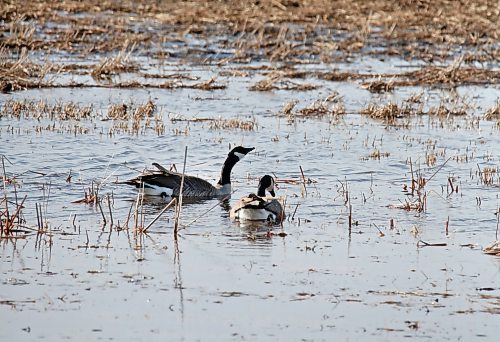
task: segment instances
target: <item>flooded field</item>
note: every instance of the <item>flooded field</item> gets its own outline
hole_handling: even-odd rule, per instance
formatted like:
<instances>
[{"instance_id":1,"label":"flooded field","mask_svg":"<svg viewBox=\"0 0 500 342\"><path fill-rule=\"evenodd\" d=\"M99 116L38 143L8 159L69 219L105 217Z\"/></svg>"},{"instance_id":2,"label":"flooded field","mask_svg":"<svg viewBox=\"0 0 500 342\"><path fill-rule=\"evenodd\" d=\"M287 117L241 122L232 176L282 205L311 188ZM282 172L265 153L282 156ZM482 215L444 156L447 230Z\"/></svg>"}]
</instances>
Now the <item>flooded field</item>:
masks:
<instances>
[{"instance_id":1,"label":"flooded field","mask_svg":"<svg viewBox=\"0 0 500 342\"><path fill-rule=\"evenodd\" d=\"M498 11L491 1L476 1L466 6L447 1L425 2L360 2L315 0L306 2L280 1L189 3L136 1L132 2L7 2L1 11L0 72L0 144L2 188L0 199L0 339L22 341L45 340L384 340L419 339L496 341L500 310L499 208L500 204L500 76L498 48ZM177 235L174 231L176 208L161 213L171 198L139 198L137 190L123 183L156 163L182 172L186 150L185 173L216 183L230 146L256 147L232 169L232 197L221 199L183 199ZM275 176L287 216L281 225L233 222L228 212L241 197L257 191L258 179L267 173Z\"/></svg>"}]
</instances>

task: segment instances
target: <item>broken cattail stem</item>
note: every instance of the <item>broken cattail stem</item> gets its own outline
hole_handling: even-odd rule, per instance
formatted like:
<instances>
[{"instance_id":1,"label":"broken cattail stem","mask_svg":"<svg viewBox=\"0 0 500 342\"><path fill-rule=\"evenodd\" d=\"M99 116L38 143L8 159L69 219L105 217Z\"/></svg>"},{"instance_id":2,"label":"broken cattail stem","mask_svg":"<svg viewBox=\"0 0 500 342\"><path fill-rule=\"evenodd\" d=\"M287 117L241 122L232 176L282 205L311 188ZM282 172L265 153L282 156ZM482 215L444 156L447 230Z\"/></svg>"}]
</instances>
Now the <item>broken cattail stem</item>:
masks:
<instances>
[{"instance_id":1,"label":"broken cattail stem","mask_svg":"<svg viewBox=\"0 0 500 342\"><path fill-rule=\"evenodd\" d=\"M454 191L454 186L450 177L448 177L448 182L451 188L451 193L455 192Z\"/></svg>"},{"instance_id":2,"label":"broken cattail stem","mask_svg":"<svg viewBox=\"0 0 500 342\"><path fill-rule=\"evenodd\" d=\"M40 226L40 218L39 214L38 203L35 203L36 208L37 222L38 229L40 232L41 227Z\"/></svg>"},{"instance_id":3,"label":"broken cattail stem","mask_svg":"<svg viewBox=\"0 0 500 342\"><path fill-rule=\"evenodd\" d=\"M347 179L345 179L345 204L350 203L350 199L349 195L348 184Z\"/></svg>"},{"instance_id":4,"label":"broken cattail stem","mask_svg":"<svg viewBox=\"0 0 500 342\"><path fill-rule=\"evenodd\" d=\"M301 173L303 188L306 196L307 198L307 196L306 179L303 171L302 166L299 166Z\"/></svg>"},{"instance_id":5,"label":"broken cattail stem","mask_svg":"<svg viewBox=\"0 0 500 342\"><path fill-rule=\"evenodd\" d=\"M294 217L298 208L298 206L301 204L299 203L298 203L295 208L291 218L291 221L295 220L294 219Z\"/></svg>"},{"instance_id":6,"label":"broken cattail stem","mask_svg":"<svg viewBox=\"0 0 500 342\"><path fill-rule=\"evenodd\" d=\"M424 185L428 183L440 170L444 167L453 156L451 156L441 165L440 165L438 169L428 178L424 184Z\"/></svg>"},{"instance_id":7,"label":"broken cattail stem","mask_svg":"<svg viewBox=\"0 0 500 342\"><path fill-rule=\"evenodd\" d=\"M113 218L112 214L111 205L110 195L108 193L107 197L109 213L110 213L110 229L112 229L113 223Z\"/></svg>"},{"instance_id":8,"label":"broken cattail stem","mask_svg":"<svg viewBox=\"0 0 500 342\"><path fill-rule=\"evenodd\" d=\"M2 159L3 177L4 195L5 205L6 209L5 213L7 222L9 221L9 212L8 207L7 192L6 188L7 178L6 173L4 160L4 156L2 154Z\"/></svg>"},{"instance_id":9,"label":"broken cattail stem","mask_svg":"<svg viewBox=\"0 0 500 342\"><path fill-rule=\"evenodd\" d=\"M352 221L352 206L350 203L349 208L349 215L348 219L349 231L349 236L351 235Z\"/></svg>"},{"instance_id":10,"label":"broken cattail stem","mask_svg":"<svg viewBox=\"0 0 500 342\"><path fill-rule=\"evenodd\" d=\"M142 192L140 190L137 195L137 198L135 203L134 220L134 229L135 231L138 227L138 213L140 198ZM144 189L144 185L143 183L142 190Z\"/></svg>"},{"instance_id":11,"label":"broken cattail stem","mask_svg":"<svg viewBox=\"0 0 500 342\"><path fill-rule=\"evenodd\" d=\"M500 220L500 208L497 208L497 212L496 213L497 218L496 235L496 241L498 241L499 226Z\"/></svg>"},{"instance_id":12,"label":"broken cattail stem","mask_svg":"<svg viewBox=\"0 0 500 342\"><path fill-rule=\"evenodd\" d=\"M177 202L176 198L173 198L162 210L146 227L142 230L142 232L146 232L163 214L168 208L174 204L174 206Z\"/></svg>"},{"instance_id":13,"label":"broken cattail stem","mask_svg":"<svg viewBox=\"0 0 500 342\"><path fill-rule=\"evenodd\" d=\"M216 207L220 205L220 203L221 202L223 202L229 199L234 191L232 193L228 195L223 198L218 202L215 204L210 208L188 223L184 225L182 225L182 229L184 229L186 228L195 222L206 214L212 210Z\"/></svg>"},{"instance_id":14,"label":"broken cattail stem","mask_svg":"<svg viewBox=\"0 0 500 342\"><path fill-rule=\"evenodd\" d=\"M380 237L384 237L385 235L381 230L375 223L374 225L377 230L378 230L379 234Z\"/></svg>"},{"instance_id":15,"label":"broken cattail stem","mask_svg":"<svg viewBox=\"0 0 500 342\"><path fill-rule=\"evenodd\" d=\"M422 240L419 240L417 243L417 247L424 247L428 246L435 247L440 247L447 246L447 243L429 243Z\"/></svg>"},{"instance_id":16,"label":"broken cattail stem","mask_svg":"<svg viewBox=\"0 0 500 342\"><path fill-rule=\"evenodd\" d=\"M130 206L126 222L125 223L125 228L129 229L128 228L128 225L131 213L134 203L133 200Z\"/></svg>"},{"instance_id":17,"label":"broken cattail stem","mask_svg":"<svg viewBox=\"0 0 500 342\"><path fill-rule=\"evenodd\" d=\"M446 236L448 236L449 222L449 215L445 224L445 232Z\"/></svg>"},{"instance_id":18,"label":"broken cattail stem","mask_svg":"<svg viewBox=\"0 0 500 342\"><path fill-rule=\"evenodd\" d=\"M43 230L44 228L44 222L43 218L42 205L40 204L39 203L38 207L40 218L40 230Z\"/></svg>"},{"instance_id":19,"label":"broken cattail stem","mask_svg":"<svg viewBox=\"0 0 500 342\"><path fill-rule=\"evenodd\" d=\"M410 163L411 179L411 185L412 195L413 195L415 188L415 181L413 173L413 166L412 161L410 156Z\"/></svg>"},{"instance_id":20,"label":"broken cattail stem","mask_svg":"<svg viewBox=\"0 0 500 342\"><path fill-rule=\"evenodd\" d=\"M20 204L17 205L17 208L15 212L10 221L10 226L12 227L14 224L14 222L20 211L27 197L27 195L26 194Z\"/></svg>"},{"instance_id":21,"label":"broken cattail stem","mask_svg":"<svg viewBox=\"0 0 500 342\"><path fill-rule=\"evenodd\" d=\"M183 168L181 180L181 185L179 193L179 199L177 203L177 207L174 225L174 239L177 240L177 236L179 223L181 212L182 203L183 195L183 190L185 174L185 171L187 156L188 147L186 145L185 150Z\"/></svg>"},{"instance_id":22,"label":"broken cattail stem","mask_svg":"<svg viewBox=\"0 0 500 342\"><path fill-rule=\"evenodd\" d=\"M144 223L145 217L143 208L144 200L144 192L141 193L140 208L140 226L141 228L144 227Z\"/></svg>"},{"instance_id":23,"label":"broken cattail stem","mask_svg":"<svg viewBox=\"0 0 500 342\"><path fill-rule=\"evenodd\" d=\"M101 201L99 201L97 202L103 219L103 226L105 226L107 222L107 221L104 214L101 204Z\"/></svg>"}]
</instances>

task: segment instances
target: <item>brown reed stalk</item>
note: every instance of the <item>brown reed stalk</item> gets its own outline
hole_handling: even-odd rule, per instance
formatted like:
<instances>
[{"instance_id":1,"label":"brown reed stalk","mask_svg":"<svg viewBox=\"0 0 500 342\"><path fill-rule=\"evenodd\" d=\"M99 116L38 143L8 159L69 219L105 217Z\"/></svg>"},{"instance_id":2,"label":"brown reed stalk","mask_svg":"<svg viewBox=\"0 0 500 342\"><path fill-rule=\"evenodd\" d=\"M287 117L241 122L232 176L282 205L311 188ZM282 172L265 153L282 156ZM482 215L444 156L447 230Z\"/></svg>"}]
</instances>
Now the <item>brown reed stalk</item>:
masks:
<instances>
[{"instance_id":1,"label":"brown reed stalk","mask_svg":"<svg viewBox=\"0 0 500 342\"><path fill-rule=\"evenodd\" d=\"M38 231L42 230L41 229L41 225L40 221L41 222L40 218L39 209L38 203L35 203L36 209L37 221Z\"/></svg>"},{"instance_id":2,"label":"brown reed stalk","mask_svg":"<svg viewBox=\"0 0 500 342\"><path fill-rule=\"evenodd\" d=\"M177 205L177 199L175 198L173 198L161 211L143 230L142 228L142 232L144 233L160 218L167 209L173 205Z\"/></svg>"},{"instance_id":3,"label":"brown reed stalk","mask_svg":"<svg viewBox=\"0 0 500 342\"><path fill-rule=\"evenodd\" d=\"M128 214L124 227L127 229L128 229L128 225L130 217L134 203L133 201L130 206Z\"/></svg>"},{"instance_id":4,"label":"brown reed stalk","mask_svg":"<svg viewBox=\"0 0 500 342\"><path fill-rule=\"evenodd\" d=\"M429 247L427 246L434 247L442 247L447 246L447 243L429 243L422 240L419 240L417 243L417 247Z\"/></svg>"},{"instance_id":5,"label":"brown reed stalk","mask_svg":"<svg viewBox=\"0 0 500 342\"><path fill-rule=\"evenodd\" d=\"M40 231L43 231L45 227L44 223L43 216L42 204L38 204L39 215L40 219L40 225L39 227Z\"/></svg>"},{"instance_id":6,"label":"brown reed stalk","mask_svg":"<svg viewBox=\"0 0 500 342\"><path fill-rule=\"evenodd\" d=\"M140 228L144 227L144 223L145 217L144 212L143 208L144 210L143 204L144 206L144 191L141 195L140 208Z\"/></svg>"},{"instance_id":7,"label":"brown reed stalk","mask_svg":"<svg viewBox=\"0 0 500 342\"><path fill-rule=\"evenodd\" d=\"M105 216L101 205L101 201L96 202L98 203L98 206L100 210L103 220L103 226L106 226L107 221Z\"/></svg>"},{"instance_id":8,"label":"brown reed stalk","mask_svg":"<svg viewBox=\"0 0 500 342\"><path fill-rule=\"evenodd\" d=\"M2 154L2 159L3 177L4 196L4 198L6 211L5 212L7 223L9 220L9 212L7 196L7 192L6 187L7 179L5 165L4 161L4 157Z\"/></svg>"},{"instance_id":9,"label":"brown reed stalk","mask_svg":"<svg viewBox=\"0 0 500 342\"><path fill-rule=\"evenodd\" d=\"M302 166L299 165L300 171L301 171L301 175L303 187L306 197L307 197L307 196L306 179L303 171Z\"/></svg>"},{"instance_id":10,"label":"brown reed stalk","mask_svg":"<svg viewBox=\"0 0 500 342\"><path fill-rule=\"evenodd\" d=\"M185 150L183 168L181 180L181 185L179 195L179 200L176 207L177 208L176 213L174 225L174 240L178 241L177 240L178 236L177 237L178 232L180 216L181 215L181 211L183 196L183 190L185 174L185 170L187 158L187 154L188 148L186 145Z\"/></svg>"},{"instance_id":11,"label":"brown reed stalk","mask_svg":"<svg viewBox=\"0 0 500 342\"><path fill-rule=\"evenodd\" d=\"M20 204L15 204L17 205L17 209L16 210L12 216L10 220L9 225L11 227L13 227L15 219L16 219L27 197L27 195L26 194Z\"/></svg>"},{"instance_id":12,"label":"brown reed stalk","mask_svg":"<svg viewBox=\"0 0 500 342\"><path fill-rule=\"evenodd\" d=\"M111 195L107 194L108 207L110 215L110 229L112 229L113 225L113 217L111 207L111 203L110 196Z\"/></svg>"},{"instance_id":13,"label":"brown reed stalk","mask_svg":"<svg viewBox=\"0 0 500 342\"><path fill-rule=\"evenodd\" d=\"M212 207L208 209L197 217L188 223L184 225L182 225L182 229L184 229L191 225L192 224L212 210L216 207L220 205L220 202L215 203ZM226 196L220 200L222 202L230 198L232 194L234 191L232 193Z\"/></svg>"},{"instance_id":14,"label":"brown reed stalk","mask_svg":"<svg viewBox=\"0 0 500 342\"><path fill-rule=\"evenodd\" d=\"M415 181L413 171L413 165L412 163L411 156L409 161L410 163L411 179L411 190L412 196L413 196L415 189Z\"/></svg>"},{"instance_id":15,"label":"brown reed stalk","mask_svg":"<svg viewBox=\"0 0 500 342\"><path fill-rule=\"evenodd\" d=\"M497 207L497 211L496 214L497 218L496 235L495 234L496 241L498 241L498 237L500 224L500 208Z\"/></svg>"},{"instance_id":16,"label":"brown reed stalk","mask_svg":"<svg viewBox=\"0 0 500 342\"><path fill-rule=\"evenodd\" d=\"M349 204L349 213L348 222L349 228L348 226L349 230L349 236L351 236L352 222L352 206L353 205Z\"/></svg>"},{"instance_id":17,"label":"brown reed stalk","mask_svg":"<svg viewBox=\"0 0 500 342\"><path fill-rule=\"evenodd\" d=\"M137 195L137 198L135 203L134 220L134 230L135 232L138 228L138 220L139 218L138 213L139 207L140 197L143 191L139 191ZM143 190L144 186L143 184L142 190Z\"/></svg>"}]
</instances>

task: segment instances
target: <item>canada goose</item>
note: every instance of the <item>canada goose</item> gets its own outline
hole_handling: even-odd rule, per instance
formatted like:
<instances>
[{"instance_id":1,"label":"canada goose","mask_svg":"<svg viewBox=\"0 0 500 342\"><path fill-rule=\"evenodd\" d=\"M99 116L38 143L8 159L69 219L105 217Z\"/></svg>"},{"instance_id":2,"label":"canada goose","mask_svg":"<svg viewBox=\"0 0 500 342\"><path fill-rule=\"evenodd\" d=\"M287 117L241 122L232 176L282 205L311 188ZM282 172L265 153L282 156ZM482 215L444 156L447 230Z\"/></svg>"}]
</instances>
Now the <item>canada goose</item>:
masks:
<instances>
[{"instance_id":1,"label":"canada goose","mask_svg":"<svg viewBox=\"0 0 500 342\"><path fill-rule=\"evenodd\" d=\"M231 183L230 179L232 169L236 163L242 159L247 154L256 148L247 148L239 146L232 149L229 153L223 165L220 178L215 186L204 180L193 176L184 175L183 196L190 197L218 197L225 196L231 193ZM170 171L156 163L152 164L159 170L148 170L132 179L125 182L126 184L133 185L137 188L144 188L144 195L165 197L172 196L179 196L182 178L182 174Z\"/></svg>"},{"instance_id":2,"label":"canada goose","mask_svg":"<svg viewBox=\"0 0 500 342\"><path fill-rule=\"evenodd\" d=\"M230 212L230 217L237 220L244 221L251 221L264 220L276 223L282 222L285 217L284 209L282 204L278 199L274 198L275 194L274 189L275 182L272 176L266 175L261 178L259 182L257 196L253 193L240 199ZM266 197L266 190L270 193L272 197Z\"/></svg>"}]
</instances>

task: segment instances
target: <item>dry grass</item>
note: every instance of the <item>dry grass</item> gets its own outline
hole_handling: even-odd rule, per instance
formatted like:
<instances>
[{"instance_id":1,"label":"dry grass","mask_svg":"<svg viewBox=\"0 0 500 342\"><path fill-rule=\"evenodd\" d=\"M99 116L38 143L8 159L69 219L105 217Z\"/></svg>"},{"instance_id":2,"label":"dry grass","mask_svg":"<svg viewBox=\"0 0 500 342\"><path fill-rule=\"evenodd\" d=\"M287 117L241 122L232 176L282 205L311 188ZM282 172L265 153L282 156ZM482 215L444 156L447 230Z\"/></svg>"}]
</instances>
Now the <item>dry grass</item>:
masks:
<instances>
[{"instance_id":1,"label":"dry grass","mask_svg":"<svg viewBox=\"0 0 500 342\"><path fill-rule=\"evenodd\" d=\"M254 131L257 125L254 120L245 120L233 118L234 119L223 119L211 120L209 123L209 129L237 129L247 131Z\"/></svg>"},{"instance_id":2,"label":"dry grass","mask_svg":"<svg viewBox=\"0 0 500 342\"><path fill-rule=\"evenodd\" d=\"M445 0L427 1L411 1L379 0L359 2L344 0L307 0L303 1L281 0L265 0L250 2L240 0L179 2L171 0L164 1L128 0L118 2L109 0L92 0L86 1L66 0L57 2L17 0L5 2L0 10L2 40L0 44L0 62L0 91L12 91L37 87L69 86L86 87L85 83L54 84L52 77L61 73L73 75L91 74L98 83L124 72L138 73L142 67L133 58L138 57L158 61L174 61L221 65L232 63L243 64L241 68L233 68L229 72L234 76L247 76L251 72L242 67L257 61L286 66L287 72L264 74L265 79L249 88L253 90L270 90L274 89L305 90L314 89L316 85L293 82L289 79L316 75L295 69L304 64L346 62L359 55L368 54L383 57L396 55L407 60L417 60L447 62L456 59L447 67L430 65L418 70L395 75L381 75L381 79L364 84L372 92L391 91L393 87L410 85L451 86L462 84L498 83L499 72L463 66L467 63L478 62L487 64L498 63L500 55L497 45L499 34L498 20L499 12L496 2L489 0L462 2ZM181 87L209 90L224 88L213 80L192 84L183 84L177 80L165 83L121 82L105 85L120 87L154 87L170 89ZM342 81L371 78L375 75L330 71L316 74L320 79ZM46 62L61 54L72 56L67 61L57 65ZM201 45L193 45L192 41L206 41ZM96 64L88 64L89 60L101 60ZM464 51L457 59L457 51ZM45 57L40 61L41 51Z\"/></svg>"},{"instance_id":3,"label":"dry grass","mask_svg":"<svg viewBox=\"0 0 500 342\"><path fill-rule=\"evenodd\" d=\"M100 63L92 68L91 74L94 79L104 79L109 80L112 75L116 75L125 72L137 72L139 68L138 64L131 61L130 56L134 50L134 46L129 48L126 45L115 57L107 57L103 59Z\"/></svg>"},{"instance_id":4,"label":"dry grass","mask_svg":"<svg viewBox=\"0 0 500 342\"><path fill-rule=\"evenodd\" d=\"M9 99L3 105L0 111L0 117L6 117L20 119L34 119L38 120L42 119L59 120L65 121L68 120L83 120L95 117L95 113L92 105L86 105L82 106L72 102L50 104L42 100L22 100L18 101Z\"/></svg>"},{"instance_id":5,"label":"dry grass","mask_svg":"<svg viewBox=\"0 0 500 342\"><path fill-rule=\"evenodd\" d=\"M447 67L429 66L413 71L399 74L389 75L399 78L392 83L396 86L430 86L434 87L441 86L445 86L454 87L460 85L483 84L498 84L500 77L500 71L485 68L463 67L463 55L456 59Z\"/></svg>"},{"instance_id":6,"label":"dry grass","mask_svg":"<svg viewBox=\"0 0 500 342\"><path fill-rule=\"evenodd\" d=\"M7 36L4 45L14 49L26 45L40 50L48 47L71 52L111 51L121 48L125 40L148 48L158 42L157 36L145 27L152 27L160 30L161 43L176 39L181 40L188 35L207 36L220 35L235 36L234 40L222 40L219 45L235 48L241 61L249 57L264 56L270 60L290 60L308 55L322 59L334 58L337 52L355 52L375 44L386 47L381 53L406 55L417 54L436 59L449 49L450 45L474 46L482 45L486 47L483 58L499 56L493 45L498 38L498 11L495 1L477 0L471 3L441 0L433 1L387 1L353 2L345 0L329 1L325 0L285 1L262 0L257 2L237 1L204 2L200 1L185 2L169 1L156 2L146 1L119 1L103 0L48 2L39 0L7 2L0 12L0 18L6 22L2 32ZM423 41L425 45L414 48L408 41ZM49 29L38 24L48 22L60 24ZM334 33L333 39L326 39L327 29ZM177 26L179 34L171 34L171 26ZM37 26L45 28L43 33L33 29ZM41 39L41 34L48 34L51 39ZM134 23L128 19L134 15ZM433 55L432 50L441 51Z\"/></svg>"},{"instance_id":7,"label":"dry grass","mask_svg":"<svg viewBox=\"0 0 500 342\"><path fill-rule=\"evenodd\" d=\"M370 91L370 92L377 93L392 92L394 89L394 83L391 79L391 81L376 80L376 81L369 82L367 83L363 83L363 87Z\"/></svg>"},{"instance_id":8,"label":"dry grass","mask_svg":"<svg viewBox=\"0 0 500 342\"><path fill-rule=\"evenodd\" d=\"M118 132L127 132L131 134L137 134L143 130L150 129L155 131L160 136L165 130L165 126L162 112L158 110L156 104L150 100L142 104L113 104L109 106L107 114L103 114L95 110L92 105L83 105L72 102L58 102L54 104L40 100L16 100L8 99L0 108L0 118L25 119L31 119L39 121L41 124L34 127L36 132L49 131L68 132L82 134L88 133L90 128L80 126L84 121L91 122L97 120L105 121L114 120L110 129L109 134L114 134ZM40 120L51 120L49 124ZM67 122L63 126L61 122Z\"/></svg>"},{"instance_id":9,"label":"dry grass","mask_svg":"<svg viewBox=\"0 0 500 342\"><path fill-rule=\"evenodd\" d=\"M500 119L500 102L497 102L493 107L488 109L485 113L484 115L484 119L489 120L497 120L497 123Z\"/></svg>"},{"instance_id":10,"label":"dry grass","mask_svg":"<svg viewBox=\"0 0 500 342\"><path fill-rule=\"evenodd\" d=\"M500 256L500 241L496 241L492 243L484 248L483 252L486 254Z\"/></svg>"},{"instance_id":11,"label":"dry grass","mask_svg":"<svg viewBox=\"0 0 500 342\"><path fill-rule=\"evenodd\" d=\"M311 90L318 88L318 86L310 83L301 83L295 82L290 80L290 78L297 78L306 76L303 72L288 72L274 71L270 73L262 80L249 87L249 90L254 91L286 90L304 91Z\"/></svg>"},{"instance_id":12,"label":"dry grass","mask_svg":"<svg viewBox=\"0 0 500 342\"><path fill-rule=\"evenodd\" d=\"M343 115L346 113L343 98L339 93L335 92L326 98L317 100L310 105L306 107L301 109L294 113L295 116L312 117L334 116Z\"/></svg>"},{"instance_id":13,"label":"dry grass","mask_svg":"<svg viewBox=\"0 0 500 342\"><path fill-rule=\"evenodd\" d=\"M403 107L391 102L384 105L378 105L371 103L365 108L361 110L361 114L369 116L370 118L382 120L389 122L393 122L396 119L411 115L414 111L408 106Z\"/></svg>"},{"instance_id":14,"label":"dry grass","mask_svg":"<svg viewBox=\"0 0 500 342\"><path fill-rule=\"evenodd\" d=\"M208 127L215 130L220 129L237 129L247 131L254 131L257 127L257 123L255 119L251 120L246 120L238 118L225 119L221 118L200 117L188 118L178 115L170 118L171 123L179 122L202 123L208 123ZM177 134L182 134L182 132L178 131Z\"/></svg>"},{"instance_id":15,"label":"dry grass","mask_svg":"<svg viewBox=\"0 0 500 342\"><path fill-rule=\"evenodd\" d=\"M481 181L484 185L491 186L498 184L500 185L500 174L497 169L498 168L490 167L485 167L479 172Z\"/></svg>"},{"instance_id":16,"label":"dry grass","mask_svg":"<svg viewBox=\"0 0 500 342\"><path fill-rule=\"evenodd\" d=\"M318 99L306 107L293 111L298 103L298 100L292 100L284 104L282 109L279 114L286 116L288 122L290 123L294 122L296 117L321 118L327 116L336 118L345 114L346 112L343 98L338 92L334 92L326 98Z\"/></svg>"}]
</instances>

